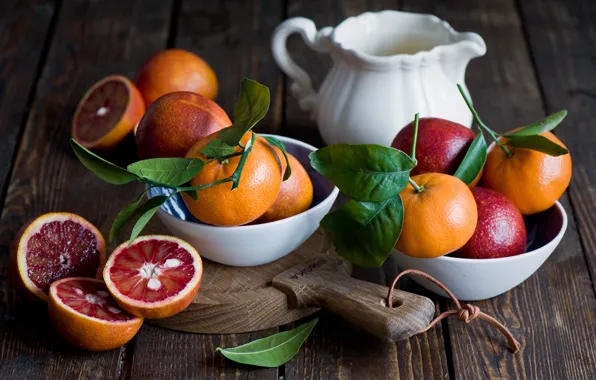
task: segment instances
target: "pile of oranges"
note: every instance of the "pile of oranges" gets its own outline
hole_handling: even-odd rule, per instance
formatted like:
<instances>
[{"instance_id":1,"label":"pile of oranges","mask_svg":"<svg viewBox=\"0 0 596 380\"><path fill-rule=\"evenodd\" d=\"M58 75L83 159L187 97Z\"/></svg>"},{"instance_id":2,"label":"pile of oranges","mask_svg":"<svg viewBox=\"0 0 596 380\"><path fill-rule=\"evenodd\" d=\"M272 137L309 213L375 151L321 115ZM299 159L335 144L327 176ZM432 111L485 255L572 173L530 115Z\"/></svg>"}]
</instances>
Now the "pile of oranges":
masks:
<instances>
[{"instance_id":1,"label":"pile of oranges","mask_svg":"<svg viewBox=\"0 0 596 380\"><path fill-rule=\"evenodd\" d=\"M89 149L100 151L115 148L129 133L134 133L138 155L142 159L173 157L199 158L209 161L199 150L219 136L218 132L233 124L226 112L213 100L218 94L217 78L213 70L204 60L192 53L181 49L170 49L157 53L142 66L135 85L128 79L122 76L110 76L103 79L90 88L80 102L73 120L72 134L77 142ZM223 183L200 191L197 200L183 193L183 198L190 212L199 220L205 223L220 226L235 226L251 223L261 223L275 221L301 213L310 207L313 197L313 187L306 170L293 156L288 155L292 174L288 180L282 181L286 163L279 149L270 145L264 138L258 137L242 171L240 186L231 192L232 183ZM199 186L229 177L236 169L240 160L239 156L224 160L211 160L191 182L191 186ZM243 146L251 137L251 133L247 133L242 140Z\"/></svg>"}]
</instances>

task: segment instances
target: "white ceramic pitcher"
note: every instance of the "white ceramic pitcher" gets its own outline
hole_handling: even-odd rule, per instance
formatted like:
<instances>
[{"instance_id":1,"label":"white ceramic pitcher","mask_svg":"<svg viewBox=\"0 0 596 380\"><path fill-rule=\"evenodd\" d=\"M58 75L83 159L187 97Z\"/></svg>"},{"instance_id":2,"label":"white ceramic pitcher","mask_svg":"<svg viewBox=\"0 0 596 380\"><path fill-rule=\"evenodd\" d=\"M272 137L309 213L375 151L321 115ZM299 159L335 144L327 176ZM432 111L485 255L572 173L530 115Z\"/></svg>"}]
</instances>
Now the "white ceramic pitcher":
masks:
<instances>
[{"instance_id":1,"label":"white ceramic pitcher","mask_svg":"<svg viewBox=\"0 0 596 380\"><path fill-rule=\"evenodd\" d=\"M467 92L464 81L466 67L471 59L485 54L486 46L482 38L474 33L458 33L447 23L432 15L419 14L395 11L383 11L374 13L369 12L347 19L336 27L326 27L317 31L315 25L311 20L299 17L288 19L277 27L273 35L272 44L273 55L278 65L292 81L291 90L303 110L308 111L317 122L321 134L326 144L341 143L371 143L389 145L399 130L412 120L415 113L420 113L421 117L431 116L445 118L470 127L472 116L457 89L456 84L462 84ZM334 65L317 93L313 88L308 74L295 63L289 55L286 46L286 40L291 33L300 33L306 44L315 51L330 54Z\"/></svg>"}]
</instances>

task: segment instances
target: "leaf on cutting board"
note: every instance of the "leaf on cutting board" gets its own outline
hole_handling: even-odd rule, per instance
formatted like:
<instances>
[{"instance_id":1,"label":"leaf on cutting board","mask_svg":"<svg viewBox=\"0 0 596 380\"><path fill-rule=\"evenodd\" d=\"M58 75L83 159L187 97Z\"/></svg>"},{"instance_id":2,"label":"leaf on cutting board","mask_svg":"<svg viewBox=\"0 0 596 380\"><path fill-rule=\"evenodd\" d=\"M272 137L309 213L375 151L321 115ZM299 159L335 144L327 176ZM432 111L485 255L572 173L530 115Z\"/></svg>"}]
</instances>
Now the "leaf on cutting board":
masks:
<instances>
[{"instance_id":1,"label":"leaf on cutting board","mask_svg":"<svg viewBox=\"0 0 596 380\"><path fill-rule=\"evenodd\" d=\"M270 368L277 367L289 361L298 351L317 323L319 318L317 318L292 330L278 333L265 338L256 340L240 346L232 348L223 348L219 347L215 350L222 353L226 358L239 363Z\"/></svg>"}]
</instances>

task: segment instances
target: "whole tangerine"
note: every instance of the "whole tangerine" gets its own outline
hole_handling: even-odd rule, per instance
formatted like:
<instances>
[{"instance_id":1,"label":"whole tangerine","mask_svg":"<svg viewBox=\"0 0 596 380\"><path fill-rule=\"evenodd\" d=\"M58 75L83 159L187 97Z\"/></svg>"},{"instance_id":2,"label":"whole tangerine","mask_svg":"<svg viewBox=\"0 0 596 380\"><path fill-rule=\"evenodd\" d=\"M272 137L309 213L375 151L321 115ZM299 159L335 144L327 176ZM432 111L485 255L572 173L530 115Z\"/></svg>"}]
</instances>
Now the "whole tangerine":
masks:
<instances>
[{"instance_id":1,"label":"whole tangerine","mask_svg":"<svg viewBox=\"0 0 596 380\"><path fill-rule=\"evenodd\" d=\"M302 164L292 155L287 153L288 159L290 163L291 172L291 176L286 180L281 183L280 190L274 203L258 220L259 224L284 219L296 215L309 209L313 199L313 187L311 179ZM282 168L282 176L285 172L287 165L285 158L279 148L273 147L280 161Z\"/></svg>"},{"instance_id":2,"label":"whole tangerine","mask_svg":"<svg viewBox=\"0 0 596 380\"><path fill-rule=\"evenodd\" d=\"M158 98L168 93L180 91L188 91L200 94L208 98L213 99L217 96L218 90L218 83L215 73L208 63L196 55L188 51L181 49L168 49L160 52L151 57L142 67L136 82L138 88L144 99L147 108Z\"/></svg>"},{"instance_id":3,"label":"whole tangerine","mask_svg":"<svg viewBox=\"0 0 596 380\"><path fill-rule=\"evenodd\" d=\"M463 247L473 234L477 223L477 208L472 192L464 182L451 175L439 173L426 173L412 177L413 181L420 187L421 191L417 191L410 183L400 194L404 208L404 218L402 231L395 248L407 255L422 258L433 258L445 255L455 251Z\"/></svg>"},{"instance_id":4,"label":"whole tangerine","mask_svg":"<svg viewBox=\"0 0 596 380\"><path fill-rule=\"evenodd\" d=\"M513 155L509 157L505 151L494 143L489 150L482 180L484 186L499 192L507 197L525 215L537 213L548 209L553 206L559 197L564 193L570 182L572 170L572 162L570 154L555 156L533 150L506 145ZM552 132L544 132L542 136L559 145L566 147ZM507 145L507 138L501 136L500 141Z\"/></svg>"},{"instance_id":5,"label":"whole tangerine","mask_svg":"<svg viewBox=\"0 0 596 380\"><path fill-rule=\"evenodd\" d=\"M205 223L218 226L237 226L252 222L265 213L274 203L280 190L282 176L280 164L276 153L263 137L258 137L254 142L252 149L245 162L238 187L232 191L232 182L226 182L197 191L197 200L192 199L189 195L182 193L183 200L191 213L199 220ZM205 165L196 177L190 181L191 186L200 186L230 177L238 167L241 157L236 156L222 162L216 159ZM199 151L212 140L220 136L218 131L194 144L186 154L186 158L199 158L206 160L208 159ZM248 132L241 138L241 143L244 147L251 140L252 132Z\"/></svg>"}]
</instances>

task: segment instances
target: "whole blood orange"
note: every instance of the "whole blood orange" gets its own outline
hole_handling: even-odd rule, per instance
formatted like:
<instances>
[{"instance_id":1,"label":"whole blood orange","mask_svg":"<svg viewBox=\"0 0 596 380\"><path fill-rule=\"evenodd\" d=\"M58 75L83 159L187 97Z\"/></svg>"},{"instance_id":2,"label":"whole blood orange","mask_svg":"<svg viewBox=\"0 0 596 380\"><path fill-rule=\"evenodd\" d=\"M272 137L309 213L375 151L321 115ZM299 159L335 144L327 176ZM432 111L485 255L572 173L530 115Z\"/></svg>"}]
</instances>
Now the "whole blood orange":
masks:
<instances>
[{"instance_id":1,"label":"whole blood orange","mask_svg":"<svg viewBox=\"0 0 596 380\"><path fill-rule=\"evenodd\" d=\"M423 190L419 193L410 183L400 194L404 207L404 214L403 229L396 245L397 249L407 255L422 258L432 258L446 255L463 247L473 234L477 223L477 207L471 191L460 179L446 174L436 173L425 173L411 178Z\"/></svg>"},{"instance_id":2,"label":"whole blood orange","mask_svg":"<svg viewBox=\"0 0 596 380\"><path fill-rule=\"evenodd\" d=\"M227 114L216 103L205 97L191 92L174 92L161 97L150 106L135 131L137 150L141 159L164 157L183 157L194 143L203 138L232 124Z\"/></svg>"},{"instance_id":3,"label":"whole blood orange","mask_svg":"<svg viewBox=\"0 0 596 380\"><path fill-rule=\"evenodd\" d=\"M110 295L103 281L94 279L78 277L79 278L66 278L55 282L50 286L48 306L51 321L55 328L66 340L83 349L93 351L102 351L115 349L129 342L135 335L142 325L143 319L130 314L120 308Z\"/></svg>"},{"instance_id":4,"label":"whole blood orange","mask_svg":"<svg viewBox=\"0 0 596 380\"><path fill-rule=\"evenodd\" d=\"M188 51L180 49L169 49L160 52L153 56L145 63L141 69L136 83L145 101L147 108L158 98L168 93L180 91L189 91L200 94L208 98L213 99L217 96L218 90L218 85L216 76L212 68L202 59L196 55Z\"/></svg>"},{"instance_id":5,"label":"whole blood orange","mask_svg":"<svg viewBox=\"0 0 596 380\"><path fill-rule=\"evenodd\" d=\"M572 168L572 163L570 154L551 156L544 153L528 149L514 147L507 145L513 154L509 158L505 151L494 143L489 150L482 180L484 186L499 192L507 197L525 215L541 212L551 207L564 192L570 183ZM552 132L545 132L540 135L559 145L566 147ZM506 144L507 139L501 136L500 140Z\"/></svg>"},{"instance_id":6,"label":"whole blood orange","mask_svg":"<svg viewBox=\"0 0 596 380\"><path fill-rule=\"evenodd\" d=\"M77 215L69 213L49 213L36 218L22 228L14 243L13 251L11 256L14 270L14 277L18 286L25 290L27 294L36 296L43 300L47 300L47 293L52 282L67 277L95 277L102 271L106 258L105 241L99 230L86 220Z\"/></svg>"},{"instance_id":7,"label":"whole blood orange","mask_svg":"<svg viewBox=\"0 0 596 380\"><path fill-rule=\"evenodd\" d=\"M305 169L295 157L288 153L288 157L291 169L291 176L286 180L281 183L280 190L274 203L256 222L263 223L270 222L290 217L296 215L309 209L313 199L313 186L309 176ZM282 168L282 176L286 169L287 164L282 152L279 148L273 147L280 161Z\"/></svg>"},{"instance_id":8,"label":"whole blood orange","mask_svg":"<svg viewBox=\"0 0 596 380\"><path fill-rule=\"evenodd\" d=\"M112 148L124 139L134 128L141 119L145 111L145 106L140 93L133 83L125 77L120 75L113 75L105 78L94 84L86 93L78 104L72 123L72 137L82 145L90 149L105 150Z\"/></svg>"},{"instance_id":9,"label":"whole blood orange","mask_svg":"<svg viewBox=\"0 0 596 380\"><path fill-rule=\"evenodd\" d=\"M255 141L251 151L246 160L240 179L239 186L232 191L232 182L226 182L198 191L198 199L194 200L186 194L182 193L183 200L191 213L202 222L218 226L237 226L254 221L266 212L274 203L280 190L281 178L281 170L277 155L264 138L258 137ZM215 160L204 166L197 176L190 182L192 186L200 186L230 177L236 169L240 160L240 155L223 162ZM197 142L187 153L186 158L199 158L207 160L199 151L220 133L216 133ZM248 132L241 139L242 146L248 144L253 132Z\"/></svg>"},{"instance_id":10,"label":"whole blood orange","mask_svg":"<svg viewBox=\"0 0 596 380\"><path fill-rule=\"evenodd\" d=\"M115 249L108 260L104 269L103 277L110 292L120 306L131 314L141 317L157 319L169 317L185 309L193 300L200 286L203 271L201 258L196 250L186 242L171 236L149 235L137 238L129 247L129 242L125 242Z\"/></svg>"}]
</instances>

